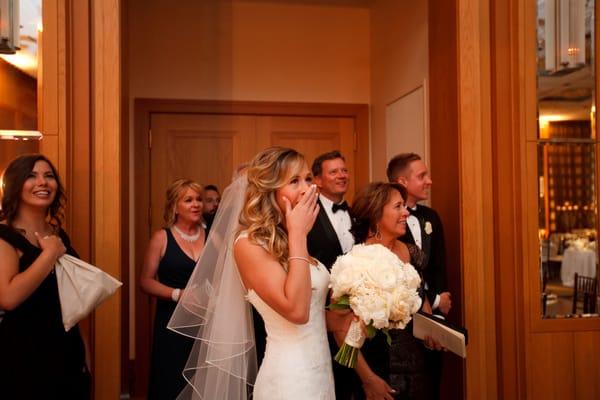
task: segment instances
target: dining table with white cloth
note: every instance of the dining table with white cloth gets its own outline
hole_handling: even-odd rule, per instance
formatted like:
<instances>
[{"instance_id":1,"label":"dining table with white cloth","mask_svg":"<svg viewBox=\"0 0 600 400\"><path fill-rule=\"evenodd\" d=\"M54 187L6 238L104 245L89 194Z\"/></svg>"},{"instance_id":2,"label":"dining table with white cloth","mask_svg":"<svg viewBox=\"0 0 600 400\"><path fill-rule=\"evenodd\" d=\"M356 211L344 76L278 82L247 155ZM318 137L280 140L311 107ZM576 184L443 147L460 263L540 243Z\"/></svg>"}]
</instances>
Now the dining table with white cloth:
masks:
<instances>
[{"instance_id":1,"label":"dining table with white cloth","mask_svg":"<svg viewBox=\"0 0 600 400\"><path fill-rule=\"evenodd\" d=\"M573 287L574 285L574 273L592 278L596 277L596 272L597 268L596 263L596 249L584 248L578 248L574 246L566 249L562 257L561 272L561 279L564 286Z\"/></svg>"}]
</instances>

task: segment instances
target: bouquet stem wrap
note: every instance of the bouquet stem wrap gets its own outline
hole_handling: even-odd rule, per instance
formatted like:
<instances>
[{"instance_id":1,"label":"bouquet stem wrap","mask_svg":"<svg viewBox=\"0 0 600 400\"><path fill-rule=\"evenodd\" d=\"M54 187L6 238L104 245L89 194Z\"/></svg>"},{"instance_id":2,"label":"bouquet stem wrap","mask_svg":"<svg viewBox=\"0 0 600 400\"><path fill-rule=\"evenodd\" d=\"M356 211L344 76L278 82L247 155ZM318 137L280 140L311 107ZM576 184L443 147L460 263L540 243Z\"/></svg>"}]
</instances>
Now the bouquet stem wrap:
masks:
<instances>
[{"instance_id":1,"label":"bouquet stem wrap","mask_svg":"<svg viewBox=\"0 0 600 400\"><path fill-rule=\"evenodd\" d=\"M355 368L357 361L359 351L363 344L366 338L359 321L353 320L346 335L343 345L340 348L334 358L338 363L346 367Z\"/></svg>"}]
</instances>

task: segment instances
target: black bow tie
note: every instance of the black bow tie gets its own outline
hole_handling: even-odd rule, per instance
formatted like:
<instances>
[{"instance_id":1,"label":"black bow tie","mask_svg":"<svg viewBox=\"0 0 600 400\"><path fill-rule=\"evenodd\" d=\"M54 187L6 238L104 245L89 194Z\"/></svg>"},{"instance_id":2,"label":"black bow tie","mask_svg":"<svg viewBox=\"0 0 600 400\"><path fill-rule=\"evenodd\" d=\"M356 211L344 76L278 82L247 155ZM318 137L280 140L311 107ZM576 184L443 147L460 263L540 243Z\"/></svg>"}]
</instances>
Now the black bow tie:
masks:
<instances>
[{"instance_id":1,"label":"black bow tie","mask_svg":"<svg viewBox=\"0 0 600 400\"><path fill-rule=\"evenodd\" d=\"M334 214L335 213L339 210L348 211L349 209L348 203L345 201L344 201L340 204L335 204L335 202L332 206L332 210Z\"/></svg>"},{"instance_id":2,"label":"black bow tie","mask_svg":"<svg viewBox=\"0 0 600 400\"><path fill-rule=\"evenodd\" d=\"M406 207L406 208L410 215L417 216L418 216L419 213L416 206L414 209L409 207Z\"/></svg>"}]
</instances>

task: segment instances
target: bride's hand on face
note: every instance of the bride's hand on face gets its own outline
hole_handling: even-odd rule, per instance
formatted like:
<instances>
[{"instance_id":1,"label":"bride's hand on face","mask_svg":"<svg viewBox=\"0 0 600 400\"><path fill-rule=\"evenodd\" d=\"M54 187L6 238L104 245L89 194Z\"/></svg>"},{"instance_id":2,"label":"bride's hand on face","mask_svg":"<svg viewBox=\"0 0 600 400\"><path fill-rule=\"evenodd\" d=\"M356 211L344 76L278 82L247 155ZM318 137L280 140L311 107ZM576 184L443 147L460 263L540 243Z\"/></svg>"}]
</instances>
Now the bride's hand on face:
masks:
<instances>
[{"instance_id":1,"label":"bride's hand on face","mask_svg":"<svg viewBox=\"0 0 600 400\"><path fill-rule=\"evenodd\" d=\"M317 203L318 196L317 193L316 185L311 185L307 191L303 193L298 202L294 207L286 196L282 198L285 205L285 222L288 234L297 233L301 234L305 236L309 233L315 221L319 211Z\"/></svg>"}]
</instances>

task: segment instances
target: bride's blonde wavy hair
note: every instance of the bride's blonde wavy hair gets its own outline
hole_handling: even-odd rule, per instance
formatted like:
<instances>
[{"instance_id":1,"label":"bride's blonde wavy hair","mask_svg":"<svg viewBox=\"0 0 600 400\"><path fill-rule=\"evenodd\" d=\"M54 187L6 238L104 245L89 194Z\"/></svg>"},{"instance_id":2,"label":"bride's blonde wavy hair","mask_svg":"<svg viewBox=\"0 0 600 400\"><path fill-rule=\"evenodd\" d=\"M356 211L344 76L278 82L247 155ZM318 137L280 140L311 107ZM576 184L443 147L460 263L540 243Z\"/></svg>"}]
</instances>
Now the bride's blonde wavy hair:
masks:
<instances>
[{"instance_id":1,"label":"bride's blonde wavy hair","mask_svg":"<svg viewBox=\"0 0 600 400\"><path fill-rule=\"evenodd\" d=\"M246 231L251 242L265 247L269 253L276 257L280 264L287 270L288 246L288 236L283 224L283 214L276 202L276 190L287 184L288 177L301 171L306 162L304 156L295 150L281 147L272 147L262 151L255 156L246 170L248 183L244 206L239 218L240 230Z\"/></svg>"}]
</instances>

